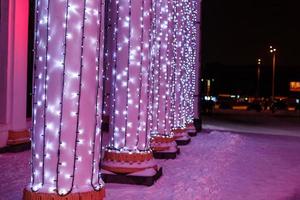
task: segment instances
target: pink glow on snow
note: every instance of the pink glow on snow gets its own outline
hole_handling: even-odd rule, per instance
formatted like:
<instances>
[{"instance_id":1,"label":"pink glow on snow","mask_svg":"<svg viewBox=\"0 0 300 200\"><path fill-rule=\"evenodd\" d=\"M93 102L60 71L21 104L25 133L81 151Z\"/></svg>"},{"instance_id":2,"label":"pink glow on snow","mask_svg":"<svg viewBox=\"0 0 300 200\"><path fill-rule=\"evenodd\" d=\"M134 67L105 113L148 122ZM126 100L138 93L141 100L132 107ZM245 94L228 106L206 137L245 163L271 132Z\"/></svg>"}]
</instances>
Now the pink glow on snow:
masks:
<instances>
[{"instance_id":1,"label":"pink glow on snow","mask_svg":"<svg viewBox=\"0 0 300 200\"><path fill-rule=\"evenodd\" d=\"M226 132L213 132L210 134L202 134L193 139L191 144L181 148L181 154L176 160L158 161L163 166L164 175L154 186L150 187L128 185L110 184L106 185L107 199L121 199L126 200L139 199L184 200L277 200L293 200L300 199L300 138L295 137L275 136L258 135L248 134L233 134ZM21 199L22 188L28 183L29 173L28 161L30 156L30 151L16 154L0 154L0 169L1 173L0 180L0 199L11 200L16 200Z\"/></svg>"}]
</instances>

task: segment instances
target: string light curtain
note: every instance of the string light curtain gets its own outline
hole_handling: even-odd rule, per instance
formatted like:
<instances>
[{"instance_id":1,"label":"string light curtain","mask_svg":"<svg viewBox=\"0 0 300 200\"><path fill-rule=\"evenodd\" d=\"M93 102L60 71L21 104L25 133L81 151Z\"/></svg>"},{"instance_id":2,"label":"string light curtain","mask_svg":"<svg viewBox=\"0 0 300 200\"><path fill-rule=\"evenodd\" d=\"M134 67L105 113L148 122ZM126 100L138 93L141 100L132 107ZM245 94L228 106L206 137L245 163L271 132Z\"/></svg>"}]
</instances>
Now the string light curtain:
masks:
<instances>
[{"instance_id":1,"label":"string light curtain","mask_svg":"<svg viewBox=\"0 0 300 200\"><path fill-rule=\"evenodd\" d=\"M183 14L182 18L185 25L183 29L184 39L183 47L184 51L184 55L183 66L185 74L182 78L183 85L184 101L184 105L186 112L185 126L192 125L194 117L194 103L195 85L196 77L195 72L196 64L196 60L197 40L196 42L197 33L196 26L197 4L196 0L183 0Z\"/></svg>"},{"instance_id":2,"label":"string light curtain","mask_svg":"<svg viewBox=\"0 0 300 200\"><path fill-rule=\"evenodd\" d=\"M187 118L187 98L193 98L185 94L189 88L186 87L191 87L187 79L187 74L188 66L185 65L185 50L184 46L185 38L184 33L186 22L184 19L184 0L173 0L172 12L173 20L173 29L172 46L170 46L172 53L168 56L170 56L171 64L173 72L172 76L171 97L171 127L176 139L183 140L189 140L189 137L185 131L186 124Z\"/></svg>"},{"instance_id":3,"label":"string light curtain","mask_svg":"<svg viewBox=\"0 0 300 200\"><path fill-rule=\"evenodd\" d=\"M149 88L148 83L150 64L150 36L151 14L151 0L120 0L112 0L111 6L116 12L112 17L113 34L112 63L112 76L110 127L110 143L105 152L103 165L103 169L120 173L128 173L150 168L156 168L157 166L153 158L151 148L150 150L149 129L147 122L148 96Z\"/></svg>"},{"instance_id":4,"label":"string light curtain","mask_svg":"<svg viewBox=\"0 0 300 200\"><path fill-rule=\"evenodd\" d=\"M167 0L158 0L152 4L153 15L154 17L152 21L152 44L153 42L151 58L151 76L150 107L149 113L150 129L152 135L151 146L154 151L163 152L177 152L177 146L171 130L171 100L172 78L173 72L170 59L171 49L169 48L172 43L172 19L173 21L172 12L173 1Z\"/></svg>"},{"instance_id":5,"label":"string light curtain","mask_svg":"<svg viewBox=\"0 0 300 200\"><path fill-rule=\"evenodd\" d=\"M174 0L173 3L173 19L174 23L173 42L173 49L174 63L173 68L174 66L173 82L174 90L172 95L173 99L173 110L174 108L173 117L173 129L180 128L183 126L182 120L184 115L183 110L182 101L183 101L181 76L182 76L183 54L183 50L182 45L183 41L182 18L181 20L182 14L182 0Z\"/></svg>"},{"instance_id":6,"label":"string light curtain","mask_svg":"<svg viewBox=\"0 0 300 200\"><path fill-rule=\"evenodd\" d=\"M185 43L184 41L185 60L184 60L186 68L187 75L186 77L189 84L184 90L186 102L187 115L186 126L186 131L193 136L199 131L199 120L198 122L199 114L199 84L200 58L200 28L199 24L200 20L200 16L201 0L195 0L187 1L189 0L184 0L184 13L185 27L184 32L185 32L184 36ZM198 131L196 128L197 125Z\"/></svg>"},{"instance_id":7,"label":"string light curtain","mask_svg":"<svg viewBox=\"0 0 300 200\"><path fill-rule=\"evenodd\" d=\"M99 166L101 155L101 134L100 127L102 111L103 71L104 13L104 0L63 0L59 1L49 0L36 0L36 9L34 80L32 146L32 173L31 184L24 193L24 199L79 199L86 198L103 199L103 184L99 170Z\"/></svg>"},{"instance_id":8,"label":"string light curtain","mask_svg":"<svg viewBox=\"0 0 300 200\"><path fill-rule=\"evenodd\" d=\"M194 11L194 15L193 15L195 22L195 41L196 49L194 50L195 56L195 92L194 97L195 95L194 106L194 119L199 120L200 114L200 107L199 109L200 103L200 86L199 88L201 76L200 74L201 62L201 27L202 23L201 18L201 14L202 0L195 0L193 9Z\"/></svg>"}]
</instances>

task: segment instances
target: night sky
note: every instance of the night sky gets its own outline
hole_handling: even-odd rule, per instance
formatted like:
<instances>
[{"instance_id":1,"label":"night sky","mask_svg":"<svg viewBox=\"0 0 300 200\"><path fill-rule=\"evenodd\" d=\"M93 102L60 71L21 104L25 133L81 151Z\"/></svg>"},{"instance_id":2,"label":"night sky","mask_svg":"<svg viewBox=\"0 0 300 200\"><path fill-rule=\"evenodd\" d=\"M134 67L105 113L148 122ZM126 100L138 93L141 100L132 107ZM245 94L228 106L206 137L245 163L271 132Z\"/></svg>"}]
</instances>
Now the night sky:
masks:
<instances>
[{"instance_id":1,"label":"night sky","mask_svg":"<svg viewBox=\"0 0 300 200\"><path fill-rule=\"evenodd\" d=\"M254 95L256 92L256 61L259 56L263 61L261 83L261 95L266 96L270 95L271 87L271 54L268 52L270 43L278 50L278 62L276 77L276 91L277 95L291 95L288 90L288 82L292 80L300 80L300 0L202 0L202 64L202 78L215 78L212 90L213 94L224 93L236 93L248 95ZM29 40L32 40L34 26L33 22L34 16L34 4L35 0L30 0L31 5L30 10ZM28 72L28 99L30 99L32 69L29 67ZM31 113L31 104L28 100L28 117ZM29 66L32 66L32 55L30 54L28 60ZM32 48L32 41L28 47L30 52ZM203 83L201 87L206 87Z\"/></svg>"},{"instance_id":2,"label":"night sky","mask_svg":"<svg viewBox=\"0 0 300 200\"><path fill-rule=\"evenodd\" d=\"M300 14L299 10L300 6L300 1L294 0L250 0L246 1L238 0L203 0L203 17L202 37L203 46L202 53L204 76L208 76L216 78L221 92L232 91L237 91L232 87L239 85L242 92L250 94L254 93L256 80L255 66L258 58L263 60L263 73L265 77L262 81L265 86L265 95L268 95L268 89L270 81L268 75L271 75L272 56L268 51L271 44L278 49L278 65L277 69L278 79L278 93L284 95L288 94L287 80L300 80ZM224 71L221 76L219 71ZM228 68L225 71L221 68ZM234 77L235 81L231 81Z\"/></svg>"}]
</instances>

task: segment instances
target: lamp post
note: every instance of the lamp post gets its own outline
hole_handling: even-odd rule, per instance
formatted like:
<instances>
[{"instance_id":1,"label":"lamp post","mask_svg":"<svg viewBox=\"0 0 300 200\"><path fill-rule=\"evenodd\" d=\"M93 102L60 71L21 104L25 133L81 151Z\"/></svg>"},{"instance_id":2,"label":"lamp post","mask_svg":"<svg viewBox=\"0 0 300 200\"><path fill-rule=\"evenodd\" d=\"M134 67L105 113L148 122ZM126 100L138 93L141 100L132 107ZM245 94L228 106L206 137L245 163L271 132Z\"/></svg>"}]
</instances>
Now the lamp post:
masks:
<instances>
[{"instance_id":1,"label":"lamp post","mask_svg":"<svg viewBox=\"0 0 300 200\"><path fill-rule=\"evenodd\" d=\"M270 47L270 54L271 52L273 56L272 73L272 100L274 100L275 90L275 74L276 58L276 49L271 46Z\"/></svg>"},{"instance_id":2,"label":"lamp post","mask_svg":"<svg viewBox=\"0 0 300 200\"><path fill-rule=\"evenodd\" d=\"M261 62L263 61L259 58L257 61L257 89L256 93L257 99L259 97L260 89L260 81L261 67Z\"/></svg>"}]
</instances>

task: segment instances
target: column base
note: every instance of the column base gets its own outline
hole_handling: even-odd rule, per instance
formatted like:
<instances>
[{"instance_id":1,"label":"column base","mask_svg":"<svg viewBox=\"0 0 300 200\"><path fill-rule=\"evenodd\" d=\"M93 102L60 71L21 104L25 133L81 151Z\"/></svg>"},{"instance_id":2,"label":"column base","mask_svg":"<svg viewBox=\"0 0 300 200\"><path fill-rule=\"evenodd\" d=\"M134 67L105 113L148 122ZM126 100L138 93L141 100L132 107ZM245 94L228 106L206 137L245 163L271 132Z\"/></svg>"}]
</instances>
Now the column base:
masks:
<instances>
[{"instance_id":1,"label":"column base","mask_svg":"<svg viewBox=\"0 0 300 200\"><path fill-rule=\"evenodd\" d=\"M104 170L100 173L102 173L102 178L105 183L113 183L128 184L139 185L152 186L162 175L162 167L159 167L156 171L155 169L155 173L148 173L148 171L149 169L144 171L145 173L143 174L142 172L138 173L126 174L118 174L114 173Z\"/></svg>"},{"instance_id":2,"label":"column base","mask_svg":"<svg viewBox=\"0 0 300 200\"><path fill-rule=\"evenodd\" d=\"M195 127L197 132L201 132L202 130L202 118L195 118L193 121L193 123Z\"/></svg>"},{"instance_id":3,"label":"column base","mask_svg":"<svg viewBox=\"0 0 300 200\"><path fill-rule=\"evenodd\" d=\"M191 137L196 137L198 133L196 132L198 131L188 131L188 135Z\"/></svg>"},{"instance_id":4,"label":"column base","mask_svg":"<svg viewBox=\"0 0 300 200\"><path fill-rule=\"evenodd\" d=\"M23 200L83 200L87 199L92 200L103 200L105 196L105 191L106 190L102 189L99 191L94 191L79 193L72 193L65 196L60 196L56 194L46 193L41 193L28 191L27 189L24 189L23 194Z\"/></svg>"},{"instance_id":5,"label":"column base","mask_svg":"<svg viewBox=\"0 0 300 200\"><path fill-rule=\"evenodd\" d=\"M180 153L180 149L178 147L176 152L165 152L157 151L153 151L153 155L155 159L176 159L177 155L181 154Z\"/></svg>"},{"instance_id":6,"label":"column base","mask_svg":"<svg viewBox=\"0 0 300 200\"><path fill-rule=\"evenodd\" d=\"M178 144L176 145L185 145L189 144L191 140L190 137L191 136L188 136L187 130L184 128L176 128L178 129L174 129L173 131L176 143Z\"/></svg>"},{"instance_id":7,"label":"column base","mask_svg":"<svg viewBox=\"0 0 300 200\"><path fill-rule=\"evenodd\" d=\"M191 139L190 138L186 139L182 140L183 139L179 140L176 140L177 145L181 146L188 145L191 141Z\"/></svg>"},{"instance_id":8,"label":"column base","mask_svg":"<svg viewBox=\"0 0 300 200\"><path fill-rule=\"evenodd\" d=\"M28 130L24 130L22 131L8 131L8 138L7 145L15 145L29 143L30 141L30 132Z\"/></svg>"},{"instance_id":9,"label":"column base","mask_svg":"<svg viewBox=\"0 0 300 200\"><path fill-rule=\"evenodd\" d=\"M193 123L189 123L191 124L187 124L186 131L190 137L194 137L197 136L198 131L197 130L196 125Z\"/></svg>"},{"instance_id":10,"label":"column base","mask_svg":"<svg viewBox=\"0 0 300 200\"><path fill-rule=\"evenodd\" d=\"M20 152L27 151L31 149L31 142L26 142L28 143L13 145L11 145L0 148L0 154L3 153L9 153L7 152L15 153Z\"/></svg>"},{"instance_id":11,"label":"column base","mask_svg":"<svg viewBox=\"0 0 300 200\"><path fill-rule=\"evenodd\" d=\"M1 148L0 149L0 153L13 152L13 153L25 151L30 150L31 147L30 134L28 130L23 130L25 131L8 131L8 134L7 145Z\"/></svg>"}]
</instances>

